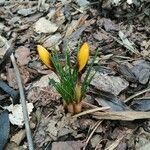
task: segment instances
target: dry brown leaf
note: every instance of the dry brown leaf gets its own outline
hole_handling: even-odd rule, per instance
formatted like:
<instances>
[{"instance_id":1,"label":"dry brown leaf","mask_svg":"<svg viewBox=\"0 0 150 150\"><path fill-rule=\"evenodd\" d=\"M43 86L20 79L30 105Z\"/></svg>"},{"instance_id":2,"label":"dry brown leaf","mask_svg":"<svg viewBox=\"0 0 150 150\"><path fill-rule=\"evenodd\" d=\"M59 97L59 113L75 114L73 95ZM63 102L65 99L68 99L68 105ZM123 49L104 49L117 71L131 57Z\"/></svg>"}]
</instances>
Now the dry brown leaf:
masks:
<instances>
[{"instance_id":1,"label":"dry brown leaf","mask_svg":"<svg viewBox=\"0 0 150 150\"><path fill-rule=\"evenodd\" d=\"M52 145L52 150L67 150L65 149L70 150L81 150L81 148L85 145L81 142L83 141L67 141L63 142L53 142Z\"/></svg>"},{"instance_id":2,"label":"dry brown leaf","mask_svg":"<svg viewBox=\"0 0 150 150\"><path fill-rule=\"evenodd\" d=\"M87 20L88 15L83 15L77 20L73 20L69 26L66 32L65 38L66 37L70 36L73 32L75 30L81 26L85 24L86 18Z\"/></svg>"},{"instance_id":3,"label":"dry brown leaf","mask_svg":"<svg viewBox=\"0 0 150 150\"><path fill-rule=\"evenodd\" d=\"M13 87L14 89L18 89L18 85L17 85L15 73L13 68L8 68L7 71L7 79L9 86ZM27 69L23 66L22 65L19 69L19 71L20 71L23 82L25 84L29 81L30 77L30 74Z\"/></svg>"},{"instance_id":4,"label":"dry brown leaf","mask_svg":"<svg viewBox=\"0 0 150 150\"><path fill-rule=\"evenodd\" d=\"M31 58L30 57L30 49L24 46L20 46L15 52L15 55L17 59L17 62L21 65L27 65Z\"/></svg>"},{"instance_id":5,"label":"dry brown leaf","mask_svg":"<svg viewBox=\"0 0 150 150\"><path fill-rule=\"evenodd\" d=\"M43 17L41 18L36 22L34 26L34 30L38 33L50 33L48 34L53 33L58 29L58 28L56 24L48 20Z\"/></svg>"}]
</instances>

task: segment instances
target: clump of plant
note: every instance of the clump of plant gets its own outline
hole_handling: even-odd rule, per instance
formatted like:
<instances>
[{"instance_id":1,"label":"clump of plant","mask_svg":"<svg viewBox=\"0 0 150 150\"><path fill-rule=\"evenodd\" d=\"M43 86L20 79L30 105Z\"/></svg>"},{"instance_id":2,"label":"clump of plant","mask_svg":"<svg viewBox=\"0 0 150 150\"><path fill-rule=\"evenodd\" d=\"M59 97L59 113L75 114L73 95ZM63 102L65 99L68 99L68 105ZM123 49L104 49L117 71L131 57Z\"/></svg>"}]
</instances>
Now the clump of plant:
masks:
<instances>
[{"instance_id":1,"label":"clump of plant","mask_svg":"<svg viewBox=\"0 0 150 150\"><path fill-rule=\"evenodd\" d=\"M37 45L37 49L40 58L46 66L55 72L59 79L59 82L54 81L56 80L50 79L50 85L51 83L62 97L64 106L70 113L75 114L81 112L82 106L82 100L84 99L87 88L90 83L92 79L94 74L92 76L90 73L95 59L97 54L96 53L94 57L92 62L88 67L87 65L89 57L89 47L88 43L84 43L78 51L77 58L77 62L73 65L70 60L69 52L70 51L66 50L65 55L65 63L63 66L59 59L58 55L55 50L50 53L42 46L41 45ZM84 78L82 82L81 80L82 74L86 71L84 70L87 70Z\"/></svg>"}]
</instances>

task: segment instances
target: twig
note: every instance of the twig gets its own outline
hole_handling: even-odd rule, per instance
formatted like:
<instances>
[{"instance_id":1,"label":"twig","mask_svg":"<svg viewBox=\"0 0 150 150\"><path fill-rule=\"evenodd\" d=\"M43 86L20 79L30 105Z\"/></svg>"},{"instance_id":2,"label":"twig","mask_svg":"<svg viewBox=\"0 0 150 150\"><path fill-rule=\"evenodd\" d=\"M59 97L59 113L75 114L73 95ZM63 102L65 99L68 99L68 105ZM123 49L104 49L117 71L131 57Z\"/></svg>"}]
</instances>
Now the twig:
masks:
<instances>
[{"instance_id":1,"label":"twig","mask_svg":"<svg viewBox=\"0 0 150 150\"><path fill-rule=\"evenodd\" d=\"M109 139L105 139L105 138L101 140L100 140L96 146L94 150L99 150L99 145L100 145L102 141L107 141Z\"/></svg>"},{"instance_id":2,"label":"twig","mask_svg":"<svg viewBox=\"0 0 150 150\"><path fill-rule=\"evenodd\" d=\"M23 113L25 124L26 131L28 144L29 148L29 150L34 150L33 145L32 137L30 128L29 124L29 120L27 108L25 97L24 91L20 75L19 70L18 70L16 62L13 53L10 57L15 71L17 81L19 89L20 95L20 100L22 107Z\"/></svg>"},{"instance_id":3,"label":"twig","mask_svg":"<svg viewBox=\"0 0 150 150\"><path fill-rule=\"evenodd\" d=\"M96 122L96 124L94 128L87 139L85 143L86 144L83 149L84 150L86 149L86 147L88 144L90 140L94 133L101 123L103 121L100 120Z\"/></svg>"},{"instance_id":4,"label":"twig","mask_svg":"<svg viewBox=\"0 0 150 150\"><path fill-rule=\"evenodd\" d=\"M141 91L140 91L137 93L127 98L124 102L126 103L130 101L132 99L138 96L147 92L150 92L150 88L146 88L148 89L145 89Z\"/></svg>"},{"instance_id":5,"label":"twig","mask_svg":"<svg viewBox=\"0 0 150 150\"><path fill-rule=\"evenodd\" d=\"M110 146L105 149L106 150L114 150L119 144L124 137L125 136L127 135L124 135L122 136L118 139L113 142Z\"/></svg>"},{"instance_id":6,"label":"twig","mask_svg":"<svg viewBox=\"0 0 150 150\"><path fill-rule=\"evenodd\" d=\"M136 100L141 100L141 101L145 99L150 99L149 95L147 98L147 96L145 97L136 98Z\"/></svg>"},{"instance_id":7,"label":"twig","mask_svg":"<svg viewBox=\"0 0 150 150\"><path fill-rule=\"evenodd\" d=\"M22 106L23 115L25 124L25 126L27 137L28 144L29 150L34 150L32 138L30 127L29 122L29 120L27 108L25 97L24 91L22 83L21 78L18 67L17 66L14 55L12 53L10 57L15 71L17 83L18 83L19 90L20 96L20 102ZM10 47L7 41L5 40L4 39L4 38L0 36L0 38L5 44L8 50L9 46Z\"/></svg>"},{"instance_id":8,"label":"twig","mask_svg":"<svg viewBox=\"0 0 150 150\"><path fill-rule=\"evenodd\" d=\"M110 120L123 120L130 121L142 119L150 119L150 112L134 111L106 111L104 112L94 112L92 117L98 119L103 120L101 119L105 120L103 119Z\"/></svg>"},{"instance_id":9,"label":"twig","mask_svg":"<svg viewBox=\"0 0 150 150\"><path fill-rule=\"evenodd\" d=\"M75 118L88 114L93 113L99 111L103 111L109 109L111 107L100 107L92 109L91 109L80 113L73 116L73 118Z\"/></svg>"}]
</instances>

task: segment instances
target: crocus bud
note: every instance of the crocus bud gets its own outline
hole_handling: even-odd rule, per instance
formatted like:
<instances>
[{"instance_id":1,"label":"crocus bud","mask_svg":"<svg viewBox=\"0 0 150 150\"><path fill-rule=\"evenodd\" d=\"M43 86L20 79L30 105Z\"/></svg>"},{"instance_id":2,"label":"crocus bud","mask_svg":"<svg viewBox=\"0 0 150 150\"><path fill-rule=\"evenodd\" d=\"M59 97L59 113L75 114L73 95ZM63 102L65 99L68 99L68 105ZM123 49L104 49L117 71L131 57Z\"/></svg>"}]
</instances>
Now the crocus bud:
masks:
<instances>
[{"instance_id":1,"label":"crocus bud","mask_svg":"<svg viewBox=\"0 0 150 150\"><path fill-rule=\"evenodd\" d=\"M43 46L39 45L37 45L37 49L39 56L42 61L47 67L52 69L51 55Z\"/></svg>"},{"instance_id":2,"label":"crocus bud","mask_svg":"<svg viewBox=\"0 0 150 150\"><path fill-rule=\"evenodd\" d=\"M79 51L77 56L78 66L78 72L81 72L83 70L87 63L89 58L89 47L88 43L85 42L81 47Z\"/></svg>"}]
</instances>

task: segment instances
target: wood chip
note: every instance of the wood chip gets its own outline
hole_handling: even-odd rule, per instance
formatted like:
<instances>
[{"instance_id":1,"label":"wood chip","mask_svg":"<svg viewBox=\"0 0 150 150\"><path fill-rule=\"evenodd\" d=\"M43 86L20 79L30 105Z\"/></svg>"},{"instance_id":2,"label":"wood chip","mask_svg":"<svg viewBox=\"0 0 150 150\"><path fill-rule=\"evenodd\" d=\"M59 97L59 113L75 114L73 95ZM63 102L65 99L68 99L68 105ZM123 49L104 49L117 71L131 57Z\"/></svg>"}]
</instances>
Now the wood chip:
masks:
<instances>
[{"instance_id":1,"label":"wood chip","mask_svg":"<svg viewBox=\"0 0 150 150\"><path fill-rule=\"evenodd\" d=\"M119 112L97 112L93 113L94 115L93 117L97 119L101 119L114 120L121 120L132 121L138 119L149 119L150 117L150 112L146 112L130 111L126 111L122 112L118 111Z\"/></svg>"}]
</instances>

